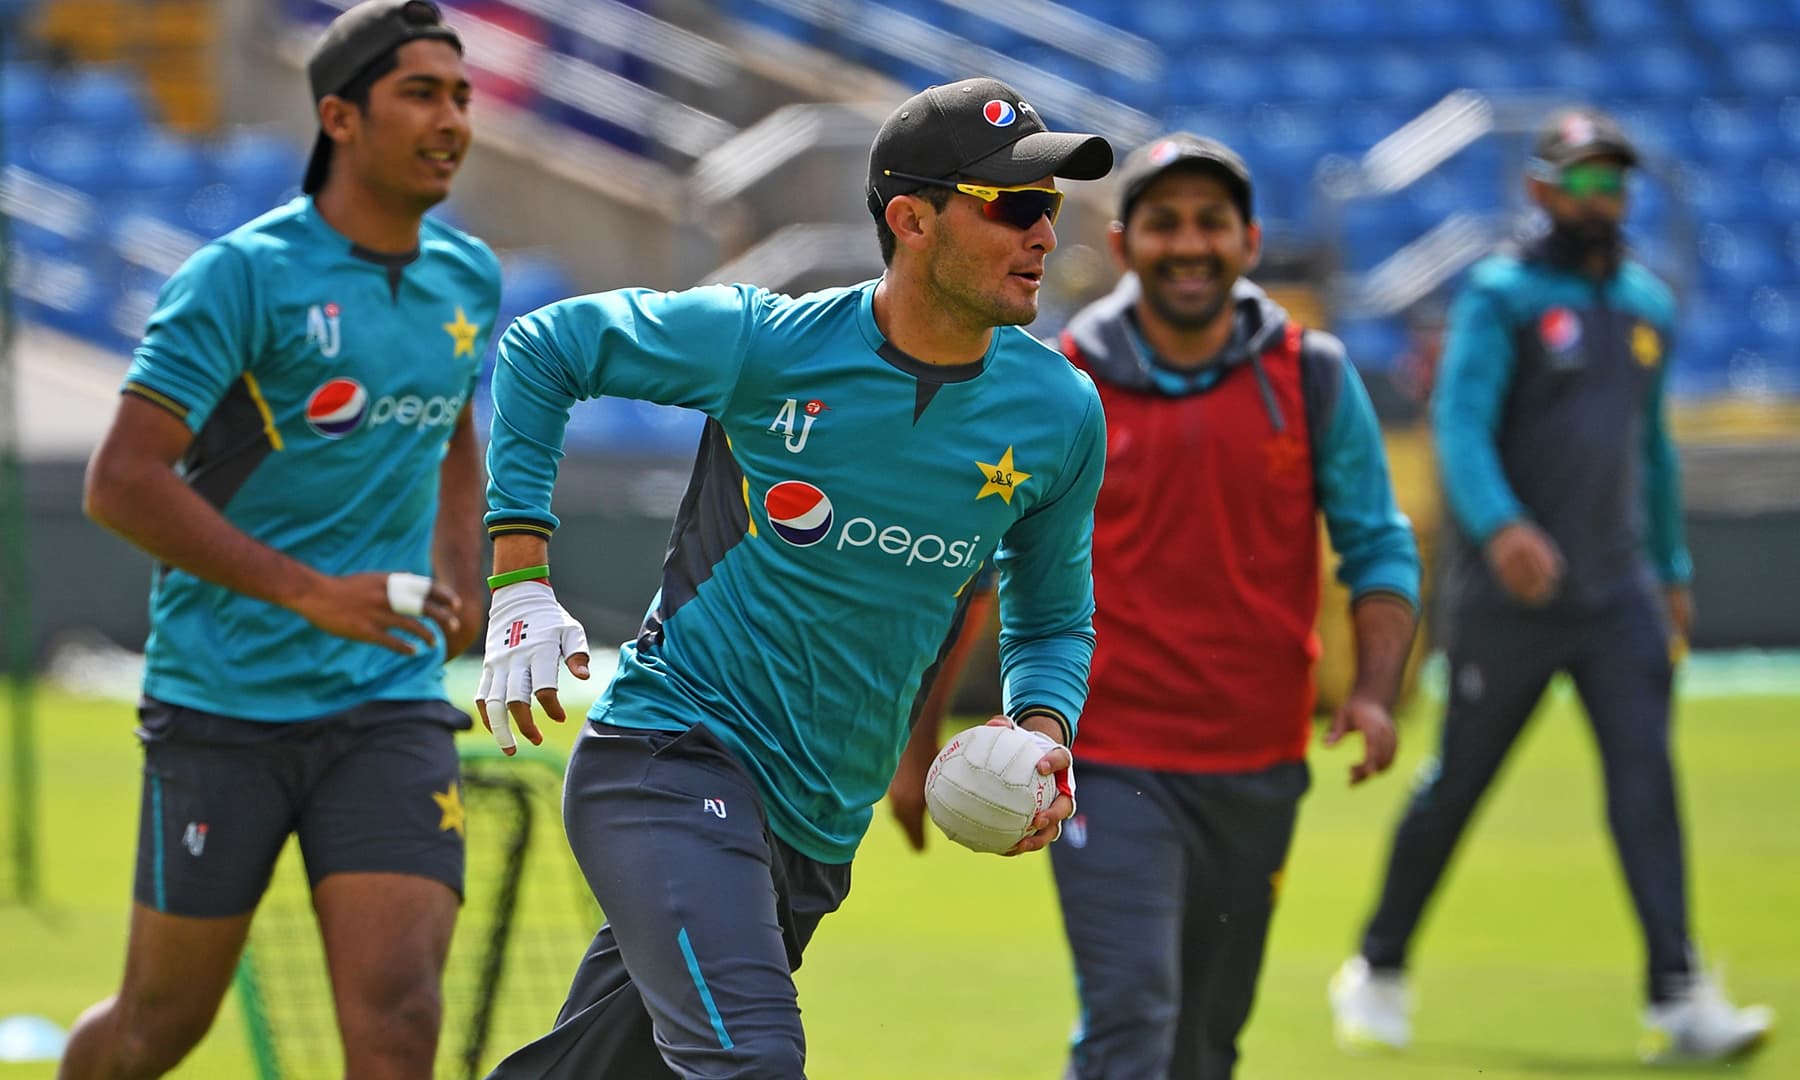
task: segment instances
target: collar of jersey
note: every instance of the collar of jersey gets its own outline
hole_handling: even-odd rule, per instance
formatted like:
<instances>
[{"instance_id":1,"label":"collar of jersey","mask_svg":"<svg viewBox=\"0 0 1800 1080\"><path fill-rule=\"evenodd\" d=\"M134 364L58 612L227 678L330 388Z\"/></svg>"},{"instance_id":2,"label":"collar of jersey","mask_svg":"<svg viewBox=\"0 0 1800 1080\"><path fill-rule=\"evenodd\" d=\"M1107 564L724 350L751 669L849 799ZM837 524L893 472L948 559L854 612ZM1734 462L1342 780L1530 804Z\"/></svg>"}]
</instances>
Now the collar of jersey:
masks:
<instances>
[{"instance_id":1,"label":"collar of jersey","mask_svg":"<svg viewBox=\"0 0 1800 1080\"><path fill-rule=\"evenodd\" d=\"M859 328L870 348L883 360L897 369L922 381L941 383L957 383L971 380L982 374L995 355L1004 328L996 328L991 335L989 347L980 360L964 364L950 365L930 364L909 355L889 341L880 332L873 313L873 295L880 278L856 286L860 291L857 308Z\"/></svg>"}]
</instances>

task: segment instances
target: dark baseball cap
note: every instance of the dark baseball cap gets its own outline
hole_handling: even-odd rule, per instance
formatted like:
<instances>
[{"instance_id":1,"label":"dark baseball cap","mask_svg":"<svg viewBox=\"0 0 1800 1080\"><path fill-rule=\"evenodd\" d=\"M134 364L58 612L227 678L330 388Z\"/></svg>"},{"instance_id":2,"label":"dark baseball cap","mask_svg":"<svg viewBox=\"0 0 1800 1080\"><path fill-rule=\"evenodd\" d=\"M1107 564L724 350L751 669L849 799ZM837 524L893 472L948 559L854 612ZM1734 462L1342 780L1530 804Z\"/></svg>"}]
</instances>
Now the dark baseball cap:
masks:
<instances>
[{"instance_id":1,"label":"dark baseball cap","mask_svg":"<svg viewBox=\"0 0 1800 1080\"><path fill-rule=\"evenodd\" d=\"M1598 157L1617 157L1629 166L1637 166L1639 159L1638 153L1618 123L1607 114L1586 106L1577 106L1559 110L1551 115L1539 133L1532 152L1536 160L1553 169L1558 169L1578 161Z\"/></svg>"},{"instance_id":2,"label":"dark baseball cap","mask_svg":"<svg viewBox=\"0 0 1800 1080\"><path fill-rule=\"evenodd\" d=\"M1157 138L1139 147L1127 156L1120 169L1121 185L1119 221L1127 221L1134 205L1151 183L1168 171L1179 166L1203 168L1215 174L1222 180L1245 221L1253 221L1253 182L1248 166L1238 154L1220 141L1186 132L1174 132Z\"/></svg>"},{"instance_id":3,"label":"dark baseball cap","mask_svg":"<svg viewBox=\"0 0 1800 1080\"><path fill-rule=\"evenodd\" d=\"M443 23L440 8L430 0L367 0L343 12L329 25L307 60L307 74L315 105L327 96L344 91L379 60L401 45L420 39L442 40L462 52L462 42L454 30ZM301 185L304 193L313 194L323 185L328 169L333 143L323 131L319 133Z\"/></svg>"},{"instance_id":4,"label":"dark baseball cap","mask_svg":"<svg viewBox=\"0 0 1800 1080\"><path fill-rule=\"evenodd\" d=\"M1078 180L1096 180L1109 173L1114 159L1110 144L1099 135L1049 131L1034 107L1022 99L1016 90L996 79L979 77L927 88L901 104L885 121L871 146L867 200L872 215L881 218L890 199L919 189L920 183L887 175L888 170L943 180L955 178L983 181L1000 186L1023 184L1049 176Z\"/></svg>"}]
</instances>

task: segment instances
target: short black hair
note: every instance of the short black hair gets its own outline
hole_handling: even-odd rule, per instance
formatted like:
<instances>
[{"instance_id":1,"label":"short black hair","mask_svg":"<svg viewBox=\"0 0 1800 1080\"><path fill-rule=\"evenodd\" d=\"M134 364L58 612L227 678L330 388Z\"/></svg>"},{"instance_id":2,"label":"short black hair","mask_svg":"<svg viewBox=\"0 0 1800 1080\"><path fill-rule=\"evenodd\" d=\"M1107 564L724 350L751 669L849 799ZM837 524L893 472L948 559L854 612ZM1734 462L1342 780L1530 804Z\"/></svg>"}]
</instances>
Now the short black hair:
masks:
<instances>
[{"instance_id":1,"label":"short black hair","mask_svg":"<svg viewBox=\"0 0 1800 1080\"><path fill-rule=\"evenodd\" d=\"M897 247L897 238L887 223L884 213L875 217L878 243L884 266L890 266ZM932 186L923 186L912 191L903 194L915 195L922 198L936 210L941 211L948 205L950 196L955 193L950 189Z\"/></svg>"}]
</instances>

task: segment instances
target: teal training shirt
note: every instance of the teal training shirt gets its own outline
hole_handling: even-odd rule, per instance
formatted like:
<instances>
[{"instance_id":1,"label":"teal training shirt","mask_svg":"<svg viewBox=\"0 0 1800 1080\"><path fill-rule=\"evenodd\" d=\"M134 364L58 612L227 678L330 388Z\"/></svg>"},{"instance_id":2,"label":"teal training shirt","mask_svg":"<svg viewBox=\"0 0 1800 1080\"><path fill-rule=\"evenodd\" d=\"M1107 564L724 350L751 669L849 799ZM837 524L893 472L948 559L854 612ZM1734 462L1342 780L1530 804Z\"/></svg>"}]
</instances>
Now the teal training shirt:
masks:
<instances>
[{"instance_id":1,"label":"teal training shirt","mask_svg":"<svg viewBox=\"0 0 1800 1080\"><path fill-rule=\"evenodd\" d=\"M320 217L309 198L299 198L202 247L165 284L123 388L182 417L195 437L181 468L185 481L249 536L327 574L398 570L430 575L440 465L457 417L469 400L499 302L499 263L483 242L426 218L415 255L395 257L361 251ZM153 585L144 692L161 701L247 719L282 722L308 719L374 700L442 698L443 643L436 635L413 657L327 634L286 609L215 586L179 569L161 567Z\"/></svg>"},{"instance_id":2,"label":"teal training shirt","mask_svg":"<svg viewBox=\"0 0 1800 1080\"><path fill-rule=\"evenodd\" d=\"M760 786L776 835L809 857L833 863L850 860L907 740L911 711L972 580L992 555L1000 572L1001 668L1006 707L1046 706L1077 722L1092 648L1091 530L1105 447L1102 409L1091 381L1016 326L998 329L980 362L946 368L921 363L888 344L876 326L869 283L793 298L745 286L704 287L676 293L625 290L559 301L516 321L502 338L494 378L488 521L491 532L554 530L551 497L568 413L578 400L611 395L695 408L709 416L692 479L675 524L659 594L590 718L615 725L676 731L703 722L736 751ZM605 552L560 551L558 559L605 559Z\"/></svg>"}]
</instances>

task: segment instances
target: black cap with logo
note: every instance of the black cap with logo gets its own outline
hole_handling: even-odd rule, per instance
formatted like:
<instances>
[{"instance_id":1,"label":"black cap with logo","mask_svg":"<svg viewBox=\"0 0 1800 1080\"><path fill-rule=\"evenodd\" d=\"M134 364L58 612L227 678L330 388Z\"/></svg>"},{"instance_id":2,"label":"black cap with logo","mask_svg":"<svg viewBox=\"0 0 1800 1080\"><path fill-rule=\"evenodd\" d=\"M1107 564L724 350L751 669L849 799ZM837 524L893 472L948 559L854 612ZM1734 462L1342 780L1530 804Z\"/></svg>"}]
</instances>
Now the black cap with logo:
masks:
<instances>
[{"instance_id":1,"label":"black cap with logo","mask_svg":"<svg viewBox=\"0 0 1800 1080\"><path fill-rule=\"evenodd\" d=\"M1575 162L1596 157L1616 157L1628 166L1637 166L1639 159L1638 153L1616 120L1604 113L1585 105L1559 110L1551 115L1539 133L1533 151L1535 160L1550 169L1559 169Z\"/></svg>"},{"instance_id":2,"label":"black cap with logo","mask_svg":"<svg viewBox=\"0 0 1800 1080\"><path fill-rule=\"evenodd\" d=\"M1238 154L1219 141L1186 132L1175 132L1157 138L1133 151L1120 167L1121 187L1119 221L1127 221L1134 205L1151 183L1171 169L1180 166L1203 168L1217 175L1225 185L1246 223L1254 220L1252 176L1247 166Z\"/></svg>"},{"instance_id":3,"label":"black cap with logo","mask_svg":"<svg viewBox=\"0 0 1800 1080\"><path fill-rule=\"evenodd\" d=\"M307 73L315 105L325 97L343 91L392 50L411 41L422 39L443 40L462 52L462 43L455 31L443 23L440 10L429 0L366 0L336 17L316 44L307 63ZM326 179L333 143L321 130L309 160L302 187L304 194L315 194Z\"/></svg>"},{"instance_id":4,"label":"black cap with logo","mask_svg":"<svg viewBox=\"0 0 1800 1080\"><path fill-rule=\"evenodd\" d=\"M953 178L980 181L1001 186L1023 184L1049 176L1091 181L1105 176L1114 162L1111 146L1099 135L1049 131L1033 107L1008 85L993 78L978 77L928 88L904 102L885 120L870 150L867 202L873 217L881 218L890 199L919 189L920 183L887 175L889 171L946 180Z\"/></svg>"}]
</instances>

